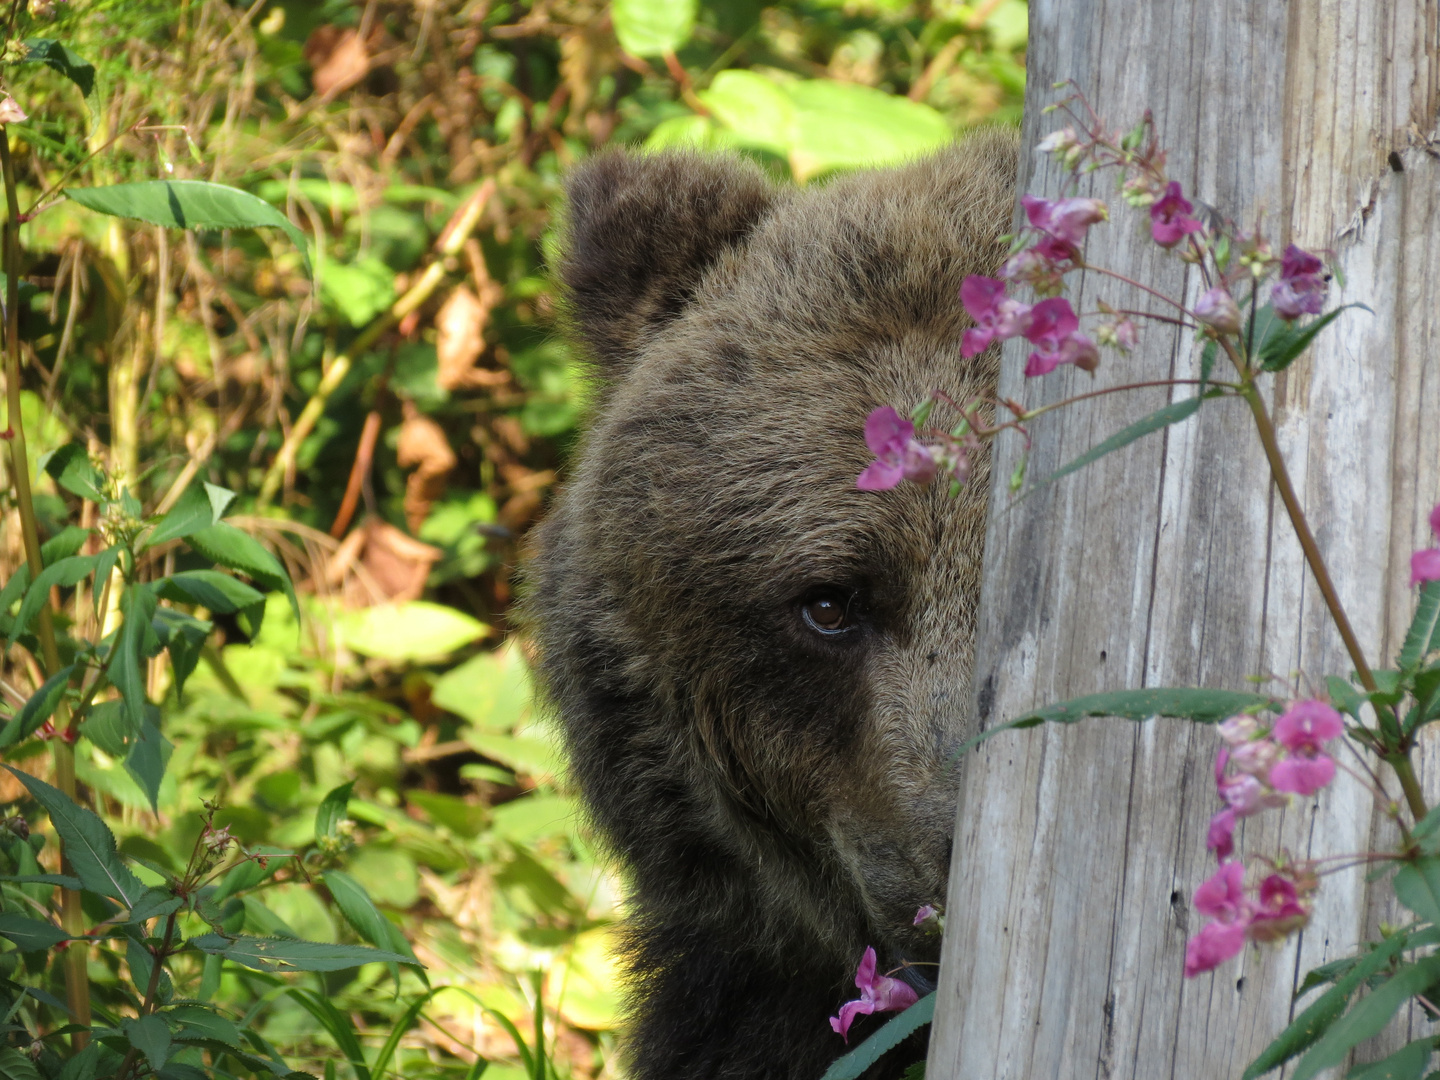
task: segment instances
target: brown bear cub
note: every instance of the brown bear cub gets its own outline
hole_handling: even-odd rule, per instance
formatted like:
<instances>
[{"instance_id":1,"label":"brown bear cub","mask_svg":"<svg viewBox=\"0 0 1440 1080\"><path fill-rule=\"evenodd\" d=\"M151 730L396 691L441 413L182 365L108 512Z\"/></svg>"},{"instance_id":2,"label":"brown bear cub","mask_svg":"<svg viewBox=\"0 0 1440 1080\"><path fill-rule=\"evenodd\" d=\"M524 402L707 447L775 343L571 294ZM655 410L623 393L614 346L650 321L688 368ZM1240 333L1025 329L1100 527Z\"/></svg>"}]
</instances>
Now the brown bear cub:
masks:
<instances>
[{"instance_id":1,"label":"brown bear cub","mask_svg":"<svg viewBox=\"0 0 1440 1080\"><path fill-rule=\"evenodd\" d=\"M826 1021L855 992L853 974L867 944L923 994L933 986L939 943L911 925L919 906L944 900L956 795L955 749L963 737L988 483L983 462L957 499L940 483L864 494L854 480L871 458L861 437L867 412L884 403L903 411L939 386L961 402L992 389L995 357L959 358L967 318L956 295L964 276L998 268L1014 199L1015 138L991 130L903 168L850 175L803 190L777 188L744 159L681 153L600 155L572 174L562 274L574 326L600 377L594 424L540 538L532 610L538 621L543 680L562 722L575 776L595 825L626 871L631 891L627 938L632 1010L623 1047L637 1080L816 1080L847 1046ZM923 1034L879 1063L873 1076L895 1076L924 1053ZM852 1046L888 1017L863 1017L849 1033Z\"/></svg>"}]
</instances>

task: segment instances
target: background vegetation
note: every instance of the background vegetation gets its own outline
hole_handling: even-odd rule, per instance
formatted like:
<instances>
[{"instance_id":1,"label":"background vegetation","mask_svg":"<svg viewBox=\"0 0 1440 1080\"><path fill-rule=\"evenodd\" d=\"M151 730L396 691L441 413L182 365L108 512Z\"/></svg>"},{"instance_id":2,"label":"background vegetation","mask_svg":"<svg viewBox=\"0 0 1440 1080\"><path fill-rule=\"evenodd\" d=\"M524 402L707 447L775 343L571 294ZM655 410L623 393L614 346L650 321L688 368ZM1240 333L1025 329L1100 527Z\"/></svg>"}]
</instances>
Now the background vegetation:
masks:
<instances>
[{"instance_id":1,"label":"background vegetation","mask_svg":"<svg viewBox=\"0 0 1440 1080\"><path fill-rule=\"evenodd\" d=\"M177 1001L203 982L231 1018L253 1024L293 1068L327 1076L472 1074L487 1060L491 1077L611 1074L618 997L610 948L620 886L581 828L552 739L531 707L526 648L511 619L526 533L541 512L586 409L581 362L558 336L545 256L565 168L603 144L734 146L796 182L926 149L971 124L1019 119L1026 20L1024 0L818 0L766 4L753 0L545 0L32 0L12 5L4 87L28 117L7 125L21 207L40 209L21 226L22 417L31 460L72 443L137 502L137 520L167 509L199 479L239 493L229 519L276 553L298 588L300 619L282 594L271 594L259 632L245 613L189 608L212 625L182 697L167 653L149 660L144 682L172 751L152 808L145 769L99 737L75 746L80 798L103 816L142 875L180 874L213 805L214 821L254 853L307 853L268 860L262 881L235 884L228 928L326 942L368 941L325 876L337 869L362 886L428 971L376 964L300 977L176 958ZM310 260L279 230L179 231L98 214L62 197L61 189L165 178L216 180L268 199L307 235ZM41 541L92 528L84 553L99 551L117 503L83 498L41 471L35 487ZM11 994L2 1069L11 1078L65 1043L59 1009ZM52 588L49 605L63 643L102 637L120 623L122 597L97 585ZM0 850L15 875L19 840L45 832L45 814L10 774L0 775ZM118 1022L137 1007L119 946L88 949L97 1012ZM0 665L1 724L44 683L44 660L23 636ZM9 457L0 450L0 582L11 581L25 560ZM59 39L96 68L93 88L24 52L20 37ZM212 563L171 541L136 556L137 583ZM0 975L63 992L44 955L0 945ZM7 763L53 781L48 727L4 749ZM4 884L5 911L52 904L47 886ZM185 1050L192 1068L246 1074L246 1062L211 1049ZM42 871L59 871L53 842L28 859Z\"/></svg>"}]
</instances>

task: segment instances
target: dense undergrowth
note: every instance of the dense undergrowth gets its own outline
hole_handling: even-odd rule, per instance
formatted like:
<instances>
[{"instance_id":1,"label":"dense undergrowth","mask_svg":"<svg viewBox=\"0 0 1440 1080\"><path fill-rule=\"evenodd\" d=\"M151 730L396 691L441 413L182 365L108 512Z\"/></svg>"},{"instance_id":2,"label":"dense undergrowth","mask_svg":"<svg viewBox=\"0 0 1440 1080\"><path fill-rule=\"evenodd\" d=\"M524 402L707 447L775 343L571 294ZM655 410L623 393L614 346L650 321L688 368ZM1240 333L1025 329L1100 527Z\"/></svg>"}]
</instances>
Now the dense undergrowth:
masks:
<instances>
[{"instance_id":1,"label":"dense undergrowth","mask_svg":"<svg viewBox=\"0 0 1440 1080\"><path fill-rule=\"evenodd\" d=\"M160 779L85 727L74 749L79 801L104 817L147 884L181 874L207 820L255 854L279 853L226 910L228 931L339 943L370 940L336 883L357 882L427 970L380 965L287 976L181 951L173 959L174 1001L199 993L262 1035L295 1070L377 1080L385 1073L511 1076L610 1074L619 997L611 941L621 887L579 823L552 737L531 705L525 641L511 617L526 542L585 413L582 367L557 334L555 292L544 265L564 168L603 144L733 146L796 182L933 147L968 125L1019 118L1026 11L1021 0L748 2L661 0L494 2L487 0L32 0L11 7L3 86L26 116L7 125L20 208L20 408L31 461L71 444L110 478L113 505L38 473L34 505L41 542L90 528L81 556L101 551L124 513L148 521L201 481L238 493L227 520L275 552L297 587L299 609L272 592L256 635L256 614L179 604L208 625L182 696L168 652L149 658L142 679L172 753ZM185 231L94 213L62 191L153 179L199 179L233 186L267 199L306 234L308 253L277 230ZM43 996L7 997L5 1075L67 1052L61 966L25 943L0 947L5 986L35 985ZM122 625L126 590L160 582L213 562L173 541L140 550L124 586L56 585L47 604L65 656ZM11 774L0 775L5 873L60 871L43 812ZM120 1026L140 1008L133 956L113 940L85 947L96 1014ZM0 667L1 723L13 717L48 675L35 639L19 635ZM0 453L0 582L12 581L26 560L11 457ZM55 781L49 725L3 749L7 764ZM197 1043L170 1064L231 1075L255 1072L241 1057ZM54 904L49 886L5 884L3 911L43 911ZM61 41L94 75L27 51L20 38Z\"/></svg>"}]
</instances>

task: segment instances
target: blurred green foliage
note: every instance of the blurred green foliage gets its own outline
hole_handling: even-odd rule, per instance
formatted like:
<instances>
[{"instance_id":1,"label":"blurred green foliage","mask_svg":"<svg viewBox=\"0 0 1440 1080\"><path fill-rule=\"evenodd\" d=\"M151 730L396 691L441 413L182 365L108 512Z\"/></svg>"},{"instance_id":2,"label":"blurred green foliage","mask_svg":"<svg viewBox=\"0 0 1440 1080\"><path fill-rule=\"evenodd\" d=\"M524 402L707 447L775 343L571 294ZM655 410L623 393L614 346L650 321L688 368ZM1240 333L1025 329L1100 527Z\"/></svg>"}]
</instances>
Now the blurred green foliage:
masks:
<instances>
[{"instance_id":1,"label":"blurred green foliage","mask_svg":"<svg viewBox=\"0 0 1440 1080\"><path fill-rule=\"evenodd\" d=\"M175 872L201 835L204 801L250 852L310 852L306 862L271 858L265 876L236 891L235 929L338 943L364 939L341 902L353 881L426 964L428 977L378 964L297 978L182 953L174 963L178 995L207 981L234 1021L252 1020L293 1067L324 1075L468 1075L489 1059L489 1077L610 1075L619 996L611 947L620 887L579 823L552 736L531 706L526 647L512 627L513 573L585 412L583 364L558 335L556 294L545 266L565 168L602 145L732 147L783 179L817 183L836 170L910 157L975 124L1017 122L1024 92L1024 0L709 0L257 0L28 0L14 35L58 40L95 69L89 93L58 61L9 53L4 86L28 116L7 126L25 221L21 404L31 457L78 443L149 512L197 478L238 491L232 519L281 558L299 590L302 620L273 596L253 638L244 619L220 614L182 697L164 654L149 662L146 682L173 750L154 810L124 763L85 738L77 745L80 787L145 873ZM233 185L265 200L304 232L312 265L280 229L183 231L105 217L62 197L63 188L191 178ZM103 528L95 507L42 476L36 492L43 540L74 524ZM21 644L7 650L0 676L6 710L17 709L43 681L41 662ZM101 1006L131 1016L121 953L93 948L89 966ZM0 583L23 562L8 459L0 453ZM58 1039L59 1015L31 1002L3 1053ZM138 560L141 582L201 565L187 552L160 544ZM61 629L84 627L86 595L67 585L52 594ZM6 751L9 763L46 778L48 749L38 737ZM41 831L44 815L6 778L0 796ZM481 206L453 256L437 257L449 225ZM30 954L10 950L0 964L37 970ZM338 810L324 798L354 782ZM52 844L36 864L54 873Z\"/></svg>"}]
</instances>

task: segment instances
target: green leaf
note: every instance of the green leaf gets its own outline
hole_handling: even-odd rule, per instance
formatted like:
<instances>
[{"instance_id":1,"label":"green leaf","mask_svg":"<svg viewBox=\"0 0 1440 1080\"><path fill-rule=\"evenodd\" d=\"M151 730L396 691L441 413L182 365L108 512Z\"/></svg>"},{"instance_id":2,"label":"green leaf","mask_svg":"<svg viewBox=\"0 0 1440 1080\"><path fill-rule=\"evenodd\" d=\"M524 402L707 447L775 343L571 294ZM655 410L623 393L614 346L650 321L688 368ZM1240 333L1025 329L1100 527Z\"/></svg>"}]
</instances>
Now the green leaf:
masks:
<instances>
[{"instance_id":1,"label":"green leaf","mask_svg":"<svg viewBox=\"0 0 1440 1080\"><path fill-rule=\"evenodd\" d=\"M10 636L11 645L27 629L30 622L45 604L49 603L51 590L53 586L71 587L87 577L94 571L96 556L71 556L44 568L29 587L11 629Z\"/></svg>"},{"instance_id":2,"label":"green leaf","mask_svg":"<svg viewBox=\"0 0 1440 1080\"><path fill-rule=\"evenodd\" d=\"M794 128L789 157L793 175L801 181L837 169L897 163L950 143L954 136L944 116L930 106L859 84L824 79L791 81L782 87L795 104Z\"/></svg>"},{"instance_id":3,"label":"green leaf","mask_svg":"<svg viewBox=\"0 0 1440 1080\"><path fill-rule=\"evenodd\" d=\"M1399 1008L1414 995L1422 992L1440 978L1440 956L1433 956L1415 963L1402 966L1396 974L1360 1001L1331 1026L1298 1063L1290 1080L1308 1080L1324 1070L1340 1064L1355 1045L1379 1033Z\"/></svg>"},{"instance_id":4,"label":"green leaf","mask_svg":"<svg viewBox=\"0 0 1440 1080\"><path fill-rule=\"evenodd\" d=\"M935 1007L935 993L927 995L889 1021L860 1045L835 1061L823 1075L822 1080L856 1080L885 1053L922 1026L932 1021Z\"/></svg>"},{"instance_id":5,"label":"green leaf","mask_svg":"<svg viewBox=\"0 0 1440 1080\"><path fill-rule=\"evenodd\" d=\"M92 601L95 614L98 619L102 602L105 598L104 586L111 576L122 552L122 545L116 544L99 553L96 557L94 576L95 585L92 589Z\"/></svg>"},{"instance_id":6,"label":"green leaf","mask_svg":"<svg viewBox=\"0 0 1440 1080\"><path fill-rule=\"evenodd\" d=\"M285 592L298 621L300 617L300 608L290 578L278 560L252 536L233 526L223 522L197 531L187 536L186 541L194 550L222 566L243 573L268 589Z\"/></svg>"},{"instance_id":7,"label":"green leaf","mask_svg":"<svg viewBox=\"0 0 1440 1080\"><path fill-rule=\"evenodd\" d=\"M249 585L227 574L212 570L198 570L177 573L156 582L154 586L159 597L173 602L199 605L217 614L226 614L264 606L264 594Z\"/></svg>"},{"instance_id":8,"label":"green leaf","mask_svg":"<svg viewBox=\"0 0 1440 1080\"><path fill-rule=\"evenodd\" d=\"M739 68L722 71L716 75L708 89L699 92L698 96L711 112L712 116L732 130L739 144L761 148L784 158L788 155L793 141L796 106L792 99L777 82L757 72Z\"/></svg>"},{"instance_id":9,"label":"green leaf","mask_svg":"<svg viewBox=\"0 0 1440 1080\"><path fill-rule=\"evenodd\" d=\"M21 62L35 62L42 63L69 79L78 87L85 98L90 99L95 91L96 70L94 66L60 42L48 39L30 38L22 42L27 51Z\"/></svg>"},{"instance_id":10,"label":"green leaf","mask_svg":"<svg viewBox=\"0 0 1440 1080\"><path fill-rule=\"evenodd\" d=\"M111 645L116 654L108 662L107 674L111 682L120 692L125 705L129 730L138 732L146 720L146 632L153 636L151 625L156 607L156 598L149 585L131 584L125 589L121 599L123 622Z\"/></svg>"},{"instance_id":11,"label":"green leaf","mask_svg":"<svg viewBox=\"0 0 1440 1080\"><path fill-rule=\"evenodd\" d=\"M65 846L65 853L71 868L87 890L120 900L127 908L133 907L146 889L122 861L116 849L114 837L107 825L92 812L79 806L58 789L8 765L4 765L45 809Z\"/></svg>"},{"instance_id":12,"label":"green leaf","mask_svg":"<svg viewBox=\"0 0 1440 1080\"><path fill-rule=\"evenodd\" d=\"M124 764L126 770L147 797L153 810L158 811L158 800L159 788L173 750L173 745L161 733L155 719L159 711L151 708L140 726L137 738L131 742Z\"/></svg>"},{"instance_id":13,"label":"green leaf","mask_svg":"<svg viewBox=\"0 0 1440 1080\"><path fill-rule=\"evenodd\" d=\"M273 227L282 229L301 252L308 274L311 268L305 235L283 213L261 198L233 187L199 180L156 180L88 188L66 188L65 193L69 198L92 211L167 227L187 229L219 229Z\"/></svg>"},{"instance_id":14,"label":"green leaf","mask_svg":"<svg viewBox=\"0 0 1440 1080\"><path fill-rule=\"evenodd\" d=\"M362 938L378 948L389 949L409 957L409 963L423 973L423 967L402 934L376 907L366 891L355 879L340 871L330 870L322 873L322 879L345 918Z\"/></svg>"},{"instance_id":15,"label":"green leaf","mask_svg":"<svg viewBox=\"0 0 1440 1080\"><path fill-rule=\"evenodd\" d=\"M690 39L698 9L698 0L612 0L611 19L618 41L625 52L637 57L656 57L678 50Z\"/></svg>"},{"instance_id":16,"label":"green leaf","mask_svg":"<svg viewBox=\"0 0 1440 1080\"><path fill-rule=\"evenodd\" d=\"M1087 717L1113 716L1138 721L1144 721L1159 716L1213 723L1247 710L1267 706L1272 703L1269 697L1246 692L1192 688L1150 688L1089 695L1037 709L979 734L965 743L956 755L963 753L1005 730L1033 727L1046 722L1071 723Z\"/></svg>"},{"instance_id":17,"label":"green leaf","mask_svg":"<svg viewBox=\"0 0 1440 1080\"><path fill-rule=\"evenodd\" d=\"M98 503L104 501L105 480L102 474L91 463L85 446L79 443L69 443L40 459L39 467L54 479L59 486L81 497Z\"/></svg>"},{"instance_id":18,"label":"green leaf","mask_svg":"<svg viewBox=\"0 0 1440 1080\"><path fill-rule=\"evenodd\" d=\"M1393 885L1396 896L1404 906L1432 925L1440 925L1440 857L1431 856L1418 859L1402 866L1393 879Z\"/></svg>"},{"instance_id":19,"label":"green leaf","mask_svg":"<svg viewBox=\"0 0 1440 1080\"><path fill-rule=\"evenodd\" d=\"M1426 656L1440 646L1440 581L1429 581L1422 587L1417 604L1416 612L1397 660L1400 670L1411 671L1418 668Z\"/></svg>"},{"instance_id":20,"label":"green leaf","mask_svg":"<svg viewBox=\"0 0 1440 1080\"><path fill-rule=\"evenodd\" d=\"M163 1068L169 1056L172 1040L169 1028L162 1017L153 1013L140 1018L127 1018L122 1021L122 1027L132 1046L143 1054L152 1068L157 1071Z\"/></svg>"},{"instance_id":21,"label":"green leaf","mask_svg":"<svg viewBox=\"0 0 1440 1080\"><path fill-rule=\"evenodd\" d=\"M490 627L467 614L446 606L424 601L410 601L375 606L346 614L337 621L336 629L344 646L360 654L399 663L442 658L490 634Z\"/></svg>"},{"instance_id":22,"label":"green leaf","mask_svg":"<svg viewBox=\"0 0 1440 1080\"><path fill-rule=\"evenodd\" d=\"M330 971L350 969L367 963L380 962L412 963L412 959L397 953L359 945L331 944L286 938L232 937L211 933L191 939L190 944L204 952L218 955L252 969L263 971Z\"/></svg>"},{"instance_id":23,"label":"green leaf","mask_svg":"<svg viewBox=\"0 0 1440 1080\"><path fill-rule=\"evenodd\" d=\"M1212 338L1207 343L1202 350L1201 357L1199 386L1197 396L1201 397L1205 395L1209 381L1212 377L1214 365L1218 354L1218 343Z\"/></svg>"},{"instance_id":24,"label":"green leaf","mask_svg":"<svg viewBox=\"0 0 1440 1080\"><path fill-rule=\"evenodd\" d=\"M1267 333L1265 341L1256 349L1262 371L1277 372L1283 370L1307 348L1319 332L1348 308L1358 307L1373 314L1373 310L1361 303L1351 303L1330 311L1302 327L1287 327Z\"/></svg>"},{"instance_id":25,"label":"green leaf","mask_svg":"<svg viewBox=\"0 0 1440 1080\"><path fill-rule=\"evenodd\" d=\"M11 912L2 912L0 916L0 935L14 943L21 952L31 952L49 949L69 937L66 933L48 922L31 918Z\"/></svg>"},{"instance_id":26,"label":"green leaf","mask_svg":"<svg viewBox=\"0 0 1440 1080\"><path fill-rule=\"evenodd\" d=\"M10 882L18 884L27 884L32 883L49 885L79 891L84 888L79 879L67 875L51 874L30 874L26 875L14 875L0 876L0 881Z\"/></svg>"},{"instance_id":27,"label":"green leaf","mask_svg":"<svg viewBox=\"0 0 1440 1080\"><path fill-rule=\"evenodd\" d=\"M93 705L82 722L80 732L94 745L112 757L122 760L128 754L129 744L138 733L129 726L129 715L122 700L114 700Z\"/></svg>"},{"instance_id":28,"label":"green leaf","mask_svg":"<svg viewBox=\"0 0 1440 1080\"><path fill-rule=\"evenodd\" d=\"M317 842L323 839L336 839L339 835L339 825L348 817L348 806L355 781L352 780L333 789L323 798L316 812L314 831Z\"/></svg>"},{"instance_id":29,"label":"green leaf","mask_svg":"<svg viewBox=\"0 0 1440 1080\"><path fill-rule=\"evenodd\" d=\"M1420 1080L1424 1076L1433 1052L1433 1039L1428 1038L1413 1042L1381 1061L1359 1067L1348 1074L1348 1080Z\"/></svg>"},{"instance_id":30,"label":"green leaf","mask_svg":"<svg viewBox=\"0 0 1440 1080\"><path fill-rule=\"evenodd\" d=\"M29 698L21 709L8 721L0 732L0 749L4 749L29 736L51 717L64 694L75 665L69 665L56 672Z\"/></svg>"},{"instance_id":31,"label":"green leaf","mask_svg":"<svg viewBox=\"0 0 1440 1080\"><path fill-rule=\"evenodd\" d=\"M1146 435L1187 419L1197 411L1205 398L1198 395L1169 405L1128 426L1090 449L1049 475L1035 482L1019 499L1027 498L1042 487L1064 476L1074 472L1127 445Z\"/></svg>"},{"instance_id":32,"label":"green leaf","mask_svg":"<svg viewBox=\"0 0 1440 1080\"><path fill-rule=\"evenodd\" d=\"M1278 1067L1313 1044L1324 1035L1342 1014L1350 997L1358 987L1388 964L1407 946L1407 936L1402 934L1388 939L1362 958L1332 987L1308 1006L1245 1070L1241 1080L1253 1080Z\"/></svg>"},{"instance_id":33,"label":"green leaf","mask_svg":"<svg viewBox=\"0 0 1440 1080\"><path fill-rule=\"evenodd\" d=\"M191 485L166 515L154 527L142 545L147 547L186 537L197 531L220 523L224 513L235 496L230 490L207 483Z\"/></svg>"},{"instance_id":34,"label":"green leaf","mask_svg":"<svg viewBox=\"0 0 1440 1080\"><path fill-rule=\"evenodd\" d=\"M168 1011L166 1017L179 1025L174 1037L181 1041L197 1041L201 1040L220 1043L228 1047L243 1051L244 1045L240 1030L233 1022L211 1010L197 1005L180 1005Z\"/></svg>"},{"instance_id":35,"label":"green leaf","mask_svg":"<svg viewBox=\"0 0 1440 1080\"><path fill-rule=\"evenodd\" d=\"M0 590L0 621L5 618L14 604L22 598L29 584L29 565L21 564Z\"/></svg>"},{"instance_id":36,"label":"green leaf","mask_svg":"<svg viewBox=\"0 0 1440 1080\"><path fill-rule=\"evenodd\" d=\"M204 645L214 625L173 609L157 607L153 623L155 632L168 651L175 677L177 694L182 694L186 681L197 665Z\"/></svg>"},{"instance_id":37,"label":"green leaf","mask_svg":"<svg viewBox=\"0 0 1440 1080\"><path fill-rule=\"evenodd\" d=\"M1366 701L1365 696L1348 681L1337 676L1326 676L1327 688L1332 704L1339 710L1359 719L1359 711Z\"/></svg>"},{"instance_id":38,"label":"green leaf","mask_svg":"<svg viewBox=\"0 0 1440 1080\"><path fill-rule=\"evenodd\" d=\"M346 1014L341 1012L325 997L310 991L291 987L286 990L292 998L309 1012L333 1038L355 1071L358 1080L370 1080L371 1076L354 1024Z\"/></svg>"},{"instance_id":39,"label":"green leaf","mask_svg":"<svg viewBox=\"0 0 1440 1080\"><path fill-rule=\"evenodd\" d=\"M102 1043L92 1042L82 1050L75 1054L67 1061L59 1074L57 1080L96 1080L100 1073ZM115 1063L118 1067L119 1060L118 1054Z\"/></svg>"},{"instance_id":40,"label":"green leaf","mask_svg":"<svg viewBox=\"0 0 1440 1080\"><path fill-rule=\"evenodd\" d=\"M42 1080L41 1075L29 1057L20 1051L9 1047L0 1048L0 1077L4 1080Z\"/></svg>"},{"instance_id":41,"label":"green leaf","mask_svg":"<svg viewBox=\"0 0 1440 1080\"><path fill-rule=\"evenodd\" d=\"M90 530L74 526L67 526L41 546L41 560L43 565L48 566L62 559L77 555L91 535Z\"/></svg>"}]
</instances>

